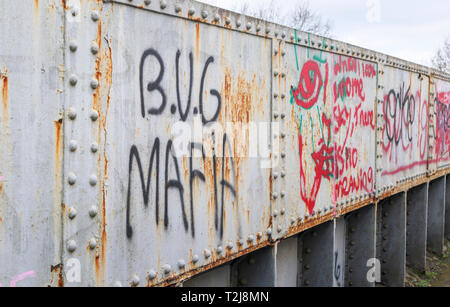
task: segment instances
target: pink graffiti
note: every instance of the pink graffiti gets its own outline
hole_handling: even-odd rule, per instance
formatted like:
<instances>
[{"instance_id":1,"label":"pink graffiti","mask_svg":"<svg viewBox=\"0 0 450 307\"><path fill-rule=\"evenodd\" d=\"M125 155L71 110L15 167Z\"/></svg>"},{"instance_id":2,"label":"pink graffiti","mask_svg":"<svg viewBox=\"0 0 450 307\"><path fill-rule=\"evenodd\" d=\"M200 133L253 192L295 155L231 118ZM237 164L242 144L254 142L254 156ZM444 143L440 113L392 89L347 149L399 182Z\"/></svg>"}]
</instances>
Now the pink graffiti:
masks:
<instances>
[{"instance_id":1,"label":"pink graffiti","mask_svg":"<svg viewBox=\"0 0 450 307\"><path fill-rule=\"evenodd\" d=\"M16 285L18 282L23 280L27 278L32 278L36 275L34 271L28 271L13 278L10 283L10 287L16 287Z\"/></svg>"}]
</instances>

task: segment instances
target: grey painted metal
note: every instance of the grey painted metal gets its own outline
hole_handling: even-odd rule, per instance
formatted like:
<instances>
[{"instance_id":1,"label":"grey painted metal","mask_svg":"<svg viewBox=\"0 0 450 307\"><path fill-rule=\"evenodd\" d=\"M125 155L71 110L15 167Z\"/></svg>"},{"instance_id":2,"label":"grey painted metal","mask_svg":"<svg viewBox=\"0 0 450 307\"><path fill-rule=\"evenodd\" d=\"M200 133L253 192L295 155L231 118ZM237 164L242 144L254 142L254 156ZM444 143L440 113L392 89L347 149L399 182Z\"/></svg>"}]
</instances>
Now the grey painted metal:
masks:
<instances>
[{"instance_id":1,"label":"grey painted metal","mask_svg":"<svg viewBox=\"0 0 450 307\"><path fill-rule=\"evenodd\" d=\"M232 281L233 285L236 285L240 287L275 287L277 279L276 268L277 264L276 247L270 246L261 249L239 259L235 269L237 273L232 275L237 277L237 280Z\"/></svg>"},{"instance_id":2,"label":"grey painted metal","mask_svg":"<svg viewBox=\"0 0 450 307\"><path fill-rule=\"evenodd\" d=\"M226 264L216 268L198 275L187 281L183 283L183 287L228 287L232 286L231 282L232 278L231 273L232 264Z\"/></svg>"},{"instance_id":3,"label":"grey painted metal","mask_svg":"<svg viewBox=\"0 0 450 307\"><path fill-rule=\"evenodd\" d=\"M59 6L53 7L45 1L18 1L2 0L0 4L0 286L58 286L62 272L61 249L62 214L64 206L62 202L63 158L63 114L65 97L63 84L64 66L62 50L64 46L64 12Z\"/></svg>"},{"instance_id":4,"label":"grey painted metal","mask_svg":"<svg viewBox=\"0 0 450 307\"><path fill-rule=\"evenodd\" d=\"M377 204L377 257L381 263L381 285L399 287L404 286L406 266L406 193L400 193L387 199L383 200Z\"/></svg>"},{"instance_id":5,"label":"grey painted metal","mask_svg":"<svg viewBox=\"0 0 450 307\"><path fill-rule=\"evenodd\" d=\"M376 220L377 216L376 211L377 207L373 204L350 213L345 217L346 221L346 251L345 274L345 286L356 287L373 287L377 278L377 274L380 269L376 260Z\"/></svg>"},{"instance_id":6,"label":"grey painted metal","mask_svg":"<svg viewBox=\"0 0 450 307\"><path fill-rule=\"evenodd\" d=\"M426 265L427 229L428 203L428 183L413 188L407 192L407 228L406 259L409 266L425 272Z\"/></svg>"},{"instance_id":7,"label":"grey painted metal","mask_svg":"<svg viewBox=\"0 0 450 307\"><path fill-rule=\"evenodd\" d=\"M296 287L298 279L297 272L298 274L298 237L294 236L277 243L276 248L276 287Z\"/></svg>"},{"instance_id":8,"label":"grey painted metal","mask_svg":"<svg viewBox=\"0 0 450 307\"><path fill-rule=\"evenodd\" d=\"M299 236L300 243L299 246L300 261L299 272L299 286L306 287L332 287L334 282L334 230L335 228L334 221L330 221L309 230Z\"/></svg>"},{"instance_id":9,"label":"grey painted metal","mask_svg":"<svg viewBox=\"0 0 450 307\"><path fill-rule=\"evenodd\" d=\"M427 249L434 253L438 255L442 255L444 246L444 231L445 211L446 177L444 176L429 183L428 212L427 241Z\"/></svg>"}]
</instances>

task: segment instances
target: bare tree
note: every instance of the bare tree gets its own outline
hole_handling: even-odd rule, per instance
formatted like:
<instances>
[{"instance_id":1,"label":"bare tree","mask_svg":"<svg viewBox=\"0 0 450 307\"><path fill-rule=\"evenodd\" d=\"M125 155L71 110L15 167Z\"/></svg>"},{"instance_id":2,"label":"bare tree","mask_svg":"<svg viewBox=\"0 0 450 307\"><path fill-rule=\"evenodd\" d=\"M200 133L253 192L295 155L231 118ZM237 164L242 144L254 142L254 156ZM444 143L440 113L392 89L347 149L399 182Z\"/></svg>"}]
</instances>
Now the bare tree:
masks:
<instances>
[{"instance_id":1,"label":"bare tree","mask_svg":"<svg viewBox=\"0 0 450 307\"><path fill-rule=\"evenodd\" d=\"M246 15L291 27L301 31L309 32L315 34L323 36L330 36L332 27L330 20L323 20L319 14L311 9L308 2L301 2L286 14L282 14L282 11L279 5L278 6L279 1L272 0L268 3L262 5L259 1L257 8L252 8L247 1L242 2L239 6L235 6L234 10Z\"/></svg>"},{"instance_id":2,"label":"bare tree","mask_svg":"<svg viewBox=\"0 0 450 307\"><path fill-rule=\"evenodd\" d=\"M439 49L438 50L435 55L432 59L432 63L433 67L440 71L447 73L450 73L450 38L445 41L445 42L443 47Z\"/></svg>"}]
</instances>

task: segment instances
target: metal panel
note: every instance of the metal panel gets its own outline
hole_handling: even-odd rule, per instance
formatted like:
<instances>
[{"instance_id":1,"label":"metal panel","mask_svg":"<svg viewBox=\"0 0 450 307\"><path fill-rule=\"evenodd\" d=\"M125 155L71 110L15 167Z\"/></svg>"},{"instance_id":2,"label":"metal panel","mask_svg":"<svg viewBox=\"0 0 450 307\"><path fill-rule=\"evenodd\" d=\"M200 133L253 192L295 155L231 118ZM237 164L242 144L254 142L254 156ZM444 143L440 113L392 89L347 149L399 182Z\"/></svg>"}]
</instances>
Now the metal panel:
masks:
<instances>
[{"instance_id":1,"label":"metal panel","mask_svg":"<svg viewBox=\"0 0 450 307\"><path fill-rule=\"evenodd\" d=\"M346 216L346 234L346 252L345 283L346 286L363 287L374 287L380 268L377 263L376 256L376 206L372 204L358 210L358 211L350 213Z\"/></svg>"},{"instance_id":2,"label":"metal panel","mask_svg":"<svg viewBox=\"0 0 450 307\"><path fill-rule=\"evenodd\" d=\"M428 135L427 129L428 121L428 86L429 78L419 73L410 72L385 65L382 83L383 103L379 115L381 134L381 161L378 165L382 168L378 174L377 181L380 185L378 188L381 194L392 190L399 185L426 174L427 169Z\"/></svg>"},{"instance_id":3,"label":"metal panel","mask_svg":"<svg viewBox=\"0 0 450 307\"><path fill-rule=\"evenodd\" d=\"M430 100L432 100L434 104L434 108L432 114L433 118L434 128L432 135L430 134L431 142L433 142L432 159L429 164L435 164L437 169L447 168L450 164L450 123L449 119L450 115L450 82L448 82L435 78L430 86L432 94L430 96Z\"/></svg>"},{"instance_id":4,"label":"metal panel","mask_svg":"<svg viewBox=\"0 0 450 307\"><path fill-rule=\"evenodd\" d=\"M334 248L333 267L333 287L344 287L345 273L346 249L346 235L347 227L345 218L346 217L342 216L335 220Z\"/></svg>"},{"instance_id":5,"label":"metal panel","mask_svg":"<svg viewBox=\"0 0 450 307\"><path fill-rule=\"evenodd\" d=\"M183 283L183 287L232 287L231 280L231 264L226 264L196 276L193 278Z\"/></svg>"},{"instance_id":6,"label":"metal panel","mask_svg":"<svg viewBox=\"0 0 450 307\"><path fill-rule=\"evenodd\" d=\"M105 283L109 285L119 281L125 284L133 283L133 278L149 285L156 285L204 270L264 244L269 238L265 233L271 219L269 176L270 166L262 163L269 155L259 159L252 142L257 140L267 145L270 131L270 110L271 40L204 24L197 21L172 17L115 3L105 5L103 10L104 36L110 39L101 46L111 57L112 77L113 85L100 103L103 130L99 152L105 156L104 173L99 174L106 181L104 194L107 243L105 250ZM198 135L197 127L204 128L203 141ZM253 124L258 130L259 135L251 135ZM236 125L230 131L229 123ZM106 69L101 76L109 74ZM216 127L215 131L206 129Z\"/></svg>"},{"instance_id":7,"label":"metal panel","mask_svg":"<svg viewBox=\"0 0 450 307\"><path fill-rule=\"evenodd\" d=\"M334 214L336 207L349 208L372 198L375 185L375 127L376 121L374 112L376 97L377 64L350 56L338 55L315 48L328 45L324 40L319 46L310 44L306 47L293 44L285 44L281 47L279 59L283 64L277 77L280 87L279 106L274 103L274 114L281 114L281 154L286 153L285 166L280 170L287 176L284 180L286 197L285 204L287 214L285 219L279 222L285 228L298 222L307 224ZM298 42L310 42L309 37L299 33L296 37Z\"/></svg>"},{"instance_id":8,"label":"metal panel","mask_svg":"<svg viewBox=\"0 0 450 307\"><path fill-rule=\"evenodd\" d=\"M428 199L428 183L426 183L407 191L407 244L406 257L408 265L422 271L425 271L426 265L426 253L427 233Z\"/></svg>"},{"instance_id":9,"label":"metal panel","mask_svg":"<svg viewBox=\"0 0 450 307\"><path fill-rule=\"evenodd\" d=\"M405 273L406 269L406 193L400 193L387 199L383 200L377 204L377 257L381 263L381 283L386 286L390 286L397 287L404 286Z\"/></svg>"},{"instance_id":10,"label":"metal panel","mask_svg":"<svg viewBox=\"0 0 450 307\"><path fill-rule=\"evenodd\" d=\"M268 246L238 260L238 263L236 268L237 272L237 280L232 283L241 287L275 287L277 279L276 267L277 265L277 254L275 246Z\"/></svg>"},{"instance_id":11,"label":"metal panel","mask_svg":"<svg viewBox=\"0 0 450 307\"><path fill-rule=\"evenodd\" d=\"M23 1L1 0L0 5L0 170L0 286L53 286L62 285L61 243L62 175L63 120L61 115L63 104L62 70L63 58L60 50L64 47L63 34L64 13L59 6L53 6L50 1Z\"/></svg>"},{"instance_id":12,"label":"metal panel","mask_svg":"<svg viewBox=\"0 0 450 307\"><path fill-rule=\"evenodd\" d=\"M443 254L444 248L444 233L445 227L444 223L445 219L445 199L446 177L442 177L430 182L429 186L428 209L427 234L427 248L432 252L440 256Z\"/></svg>"}]
</instances>

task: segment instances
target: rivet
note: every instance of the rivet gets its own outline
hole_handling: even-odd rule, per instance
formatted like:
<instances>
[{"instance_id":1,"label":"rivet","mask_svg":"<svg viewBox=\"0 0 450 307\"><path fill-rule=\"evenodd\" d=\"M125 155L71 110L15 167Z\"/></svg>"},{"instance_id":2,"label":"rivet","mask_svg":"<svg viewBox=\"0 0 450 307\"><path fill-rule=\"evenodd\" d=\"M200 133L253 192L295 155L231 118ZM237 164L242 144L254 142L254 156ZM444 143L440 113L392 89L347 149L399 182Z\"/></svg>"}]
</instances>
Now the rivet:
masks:
<instances>
[{"instance_id":1,"label":"rivet","mask_svg":"<svg viewBox=\"0 0 450 307\"><path fill-rule=\"evenodd\" d=\"M282 152L281 155L282 158L284 159L286 157L286 153Z\"/></svg>"},{"instance_id":2,"label":"rivet","mask_svg":"<svg viewBox=\"0 0 450 307\"><path fill-rule=\"evenodd\" d=\"M296 220L295 218L291 218L291 225L295 224Z\"/></svg>"},{"instance_id":3,"label":"rivet","mask_svg":"<svg viewBox=\"0 0 450 307\"><path fill-rule=\"evenodd\" d=\"M91 19L95 22L97 22L98 21L100 17L98 12L97 11L93 11L91 14Z\"/></svg>"},{"instance_id":4,"label":"rivet","mask_svg":"<svg viewBox=\"0 0 450 307\"><path fill-rule=\"evenodd\" d=\"M281 193L281 197L283 198L287 195L286 194L283 190ZM284 214L283 211L282 214Z\"/></svg>"},{"instance_id":5,"label":"rivet","mask_svg":"<svg viewBox=\"0 0 450 307\"><path fill-rule=\"evenodd\" d=\"M144 0L144 4L147 6L151 4L151 0Z\"/></svg>"},{"instance_id":6,"label":"rivet","mask_svg":"<svg viewBox=\"0 0 450 307\"><path fill-rule=\"evenodd\" d=\"M75 208L71 207L70 209L69 207L69 215L68 215L71 220L75 218L77 215L77 210Z\"/></svg>"},{"instance_id":7,"label":"rivet","mask_svg":"<svg viewBox=\"0 0 450 307\"><path fill-rule=\"evenodd\" d=\"M248 282L246 278L243 277L242 279L241 277L239 281L241 285L247 285Z\"/></svg>"},{"instance_id":8,"label":"rivet","mask_svg":"<svg viewBox=\"0 0 450 307\"><path fill-rule=\"evenodd\" d=\"M236 22L236 27L239 28L241 27L241 22L242 21L238 20Z\"/></svg>"},{"instance_id":9,"label":"rivet","mask_svg":"<svg viewBox=\"0 0 450 307\"><path fill-rule=\"evenodd\" d=\"M222 246L219 246L217 249L217 253L220 254L224 253L223 252L223 250Z\"/></svg>"},{"instance_id":10,"label":"rivet","mask_svg":"<svg viewBox=\"0 0 450 307\"><path fill-rule=\"evenodd\" d=\"M273 173L273 178L276 179L278 178L279 174L276 172Z\"/></svg>"},{"instance_id":11,"label":"rivet","mask_svg":"<svg viewBox=\"0 0 450 307\"><path fill-rule=\"evenodd\" d=\"M98 210L97 206L92 206L89 210L89 216L92 218L96 217L97 213L98 215Z\"/></svg>"},{"instance_id":12,"label":"rivet","mask_svg":"<svg viewBox=\"0 0 450 307\"><path fill-rule=\"evenodd\" d=\"M93 143L92 145L91 143L91 152L96 153L98 150L98 145L97 143Z\"/></svg>"},{"instance_id":13,"label":"rivet","mask_svg":"<svg viewBox=\"0 0 450 307\"><path fill-rule=\"evenodd\" d=\"M175 7L175 11L176 13L180 13L182 9L181 6L177 5Z\"/></svg>"},{"instance_id":14,"label":"rivet","mask_svg":"<svg viewBox=\"0 0 450 307\"><path fill-rule=\"evenodd\" d=\"M163 271L165 274L169 274L171 271L171 266L168 264L162 266Z\"/></svg>"},{"instance_id":15,"label":"rivet","mask_svg":"<svg viewBox=\"0 0 450 307\"><path fill-rule=\"evenodd\" d=\"M98 118L99 116L98 112L96 110L92 110L90 114L90 116L91 120L95 122Z\"/></svg>"},{"instance_id":16,"label":"rivet","mask_svg":"<svg viewBox=\"0 0 450 307\"><path fill-rule=\"evenodd\" d=\"M252 24L251 23L247 23L246 27L248 31L249 30L252 28Z\"/></svg>"},{"instance_id":17,"label":"rivet","mask_svg":"<svg viewBox=\"0 0 450 307\"><path fill-rule=\"evenodd\" d=\"M262 238L262 232L258 232L257 234L257 238L260 239Z\"/></svg>"},{"instance_id":18,"label":"rivet","mask_svg":"<svg viewBox=\"0 0 450 307\"><path fill-rule=\"evenodd\" d=\"M248 242L254 242L254 238L255 239L253 235L249 235L248 240Z\"/></svg>"},{"instance_id":19,"label":"rivet","mask_svg":"<svg viewBox=\"0 0 450 307\"><path fill-rule=\"evenodd\" d=\"M261 30L261 26L259 25L257 25L256 30L256 32L260 32Z\"/></svg>"},{"instance_id":20,"label":"rivet","mask_svg":"<svg viewBox=\"0 0 450 307\"><path fill-rule=\"evenodd\" d=\"M286 32L282 32L282 35L281 35L283 39L286 37Z\"/></svg>"},{"instance_id":21,"label":"rivet","mask_svg":"<svg viewBox=\"0 0 450 307\"><path fill-rule=\"evenodd\" d=\"M99 84L98 80L96 79L92 79L90 83L91 88L93 89L97 89Z\"/></svg>"},{"instance_id":22,"label":"rivet","mask_svg":"<svg viewBox=\"0 0 450 307\"><path fill-rule=\"evenodd\" d=\"M72 172L70 174L69 172L68 178L68 182L70 185L74 185L75 184L77 179L76 175Z\"/></svg>"},{"instance_id":23,"label":"rivet","mask_svg":"<svg viewBox=\"0 0 450 307\"><path fill-rule=\"evenodd\" d=\"M266 234L269 236L273 235L272 234L272 230L270 227L268 230L267 228Z\"/></svg>"},{"instance_id":24,"label":"rivet","mask_svg":"<svg viewBox=\"0 0 450 307\"><path fill-rule=\"evenodd\" d=\"M95 186L97 183L97 176L95 175L91 175L90 180L89 178L89 182L91 186Z\"/></svg>"},{"instance_id":25,"label":"rivet","mask_svg":"<svg viewBox=\"0 0 450 307\"><path fill-rule=\"evenodd\" d=\"M206 257L207 259L211 257L211 251L207 249L205 249L204 252L205 259Z\"/></svg>"},{"instance_id":26,"label":"rivet","mask_svg":"<svg viewBox=\"0 0 450 307\"><path fill-rule=\"evenodd\" d=\"M285 133L281 133L281 137L284 139L286 136L286 134Z\"/></svg>"},{"instance_id":27,"label":"rivet","mask_svg":"<svg viewBox=\"0 0 450 307\"><path fill-rule=\"evenodd\" d=\"M310 283L309 280L305 280L304 284L307 285L311 284Z\"/></svg>"},{"instance_id":28,"label":"rivet","mask_svg":"<svg viewBox=\"0 0 450 307\"><path fill-rule=\"evenodd\" d=\"M75 152L77 150L78 146L76 141L75 140L71 140L69 146L69 148L71 152Z\"/></svg>"},{"instance_id":29,"label":"rivet","mask_svg":"<svg viewBox=\"0 0 450 307\"><path fill-rule=\"evenodd\" d=\"M72 8L71 13L73 17L74 15L74 17L78 15L78 10L76 8Z\"/></svg>"},{"instance_id":30,"label":"rivet","mask_svg":"<svg viewBox=\"0 0 450 307\"><path fill-rule=\"evenodd\" d=\"M225 23L226 25L230 25L231 21L230 18L226 17L225 18Z\"/></svg>"},{"instance_id":31,"label":"rivet","mask_svg":"<svg viewBox=\"0 0 450 307\"><path fill-rule=\"evenodd\" d=\"M277 217L279 213L278 210L274 210L273 215L275 217Z\"/></svg>"},{"instance_id":32,"label":"rivet","mask_svg":"<svg viewBox=\"0 0 450 307\"><path fill-rule=\"evenodd\" d=\"M186 265L185 261L183 259L179 259L181 260L178 260L177 264L180 269L184 268Z\"/></svg>"},{"instance_id":33,"label":"rivet","mask_svg":"<svg viewBox=\"0 0 450 307\"><path fill-rule=\"evenodd\" d=\"M70 240L68 243L68 244L67 248L70 253L72 253L76 250L77 246L76 242L74 240Z\"/></svg>"},{"instance_id":34,"label":"rivet","mask_svg":"<svg viewBox=\"0 0 450 307\"><path fill-rule=\"evenodd\" d=\"M278 98L278 93L274 93L274 98Z\"/></svg>"},{"instance_id":35,"label":"rivet","mask_svg":"<svg viewBox=\"0 0 450 307\"><path fill-rule=\"evenodd\" d=\"M74 42L70 42L69 48L71 50L69 51L76 52L78 47L76 43Z\"/></svg>"},{"instance_id":36,"label":"rivet","mask_svg":"<svg viewBox=\"0 0 450 307\"><path fill-rule=\"evenodd\" d=\"M279 115L278 112L274 112L274 118L277 119Z\"/></svg>"},{"instance_id":37,"label":"rivet","mask_svg":"<svg viewBox=\"0 0 450 307\"><path fill-rule=\"evenodd\" d=\"M284 215L286 213L286 209L284 208L282 208L281 213L281 215Z\"/></svg>"},{"instance_id":38,"label":"rivet","mask_svg":"<svg viewBox=\"0 0 450 307\"><path fill-rule=\"evenodd\" d=\"M283 170L281 173L281 177L283 178L287 175L286 174Z\"/></svg>"},{"instance_id":39,"label":"rivet","mask_svg":"<svg viewBox=\"0 0 450 307\"><path fill-rule=\"evenodd\" d=\"M307 254L310 254L311 253L311 249L310 248L306 248L306 250L305 250Z\"/></svg>"},{"instance_id":40,"label":"rivet","mask_svg":"<svg viewBox=\"0 0 450 307\"><path fill-rule=\"evenodd\" d=\"M89 246L91 250L95 249L97 246L97 240L94 238L92 238L89 242Z\"/></svg>"},{"instance_id":41,"label":"rivet","mask_svg":"<svg viewBox=\"0 0 450 307\"><path fill-rule=\"evenodd\" d=\"M192 261L194 264L198 262L199 260L199 256L198 255L194 255Z\"/></svg>"},{"instance_id":42,"label":"rivet","mask_svg":"<svg viewBox=\"0 0 450 307\"><path fill-rule=\"evenodd\" d=\"M189 15L192 16L195 14L195 8L190 8L188 12Z\"/></svg>"},{"instance_id":43,"label":"rivet","mask_svg":"<svg viewBox=\"0 0 450 307\"><path fill-rule=\"evenodd\" d=\"M279 193L275 192L273 194L273 199L277 199L278 198L278 194Z\"/></svg>"},{"instance_id":44,"label":"rivet","mask_svg":"<svg viewBox=\"0 0 450 307\"><path fill-rule=\"evenodd\" d=\"M95 55L97 54L99 50L99 46L95 43L92 44L90 49L92 54Z\"/></svg>"},{"instance_id":45,"label":"rivet","mask_svg":"<svg viewBox=\"0 0 450 307\"><path fill-rule=\"evenodd\" d=\"M216 15L215 13L214 20L216 23L220 21L220 17L217 13Z\"/></svg>"},{"instance_id":46,"label":"rivet","mask_svg":"<svg viewBox=\"0 0 450 307\"><path fill-rule=\"evenodd\" d=\"M232 250L234 246L233 245L232 241L229 241L227 244L227 249L231 250L231 248Z\"/></svg>"},{"instance_id":47,"label":"rivet","mask_svg":"<svg viewBox=\"0 0 450 307\"><path fill-rule=\"evenodd\" d=\"M157 275L156 271L152 270L151 269L148 275L149 280L151 280L155 279Z\"/></svg>"},{"instance_id":48,"label":"rivet","mask_svg":"<svg viewBox=\"0 0 450 307\"><path fill-rule=\"evenodd\" d=\"M167 4L165 0L161 0L160 5L161 9L165 9L167 6Z\"/></svg>"},{"instance_id":49,"label":"rivet","mask_svg":"<svg viewBox=\"0 0 450 307\"><path fill-rule=\"evenodd\" d=\"M269 29L271 28L266 28L266 32L265 30L266 34L269 34L271 30Z\"/></svg>"},{"instance_id":50,"label":"rivet","mask_svg":"<svg viewBox=\"0 0 450 307\"><path fill-rule=\"evenodd\" d=\"M202 11L201 15L203 19L206 19L208 16L208 12L206 11Z\"/></svg>"},{"instance_id":51,"label":"rivet","mask_svg":"<svg viewBox=\"0 0 450 307\"><path fill-rule=\"evenodd\" d=\"M138 286L140 282L140 278L136 275L135 274L132 278L131 283L132 286L134 287Z\"/></svg>"},{"instance_id":52,"label":"rivet","mask_svg":"<svg viewBox=\"0 0 450 307\"><path fill-rule=\"evenodd\" d=\"M254 265L256 262L255 258L252 256L250 256L248 262L250 265Z\"/></svg>"},{"instance_id":53,"label":"rivet","mask_svg":"<svg viewBox=\"0 0 450 307\"><path fill-rule=\"evenodd\" d=\"M71 75L69 79L70 84L71 86L75 86L77 84L78 80L77 76L75 75Z\"/></svg>"}]
</instances>

